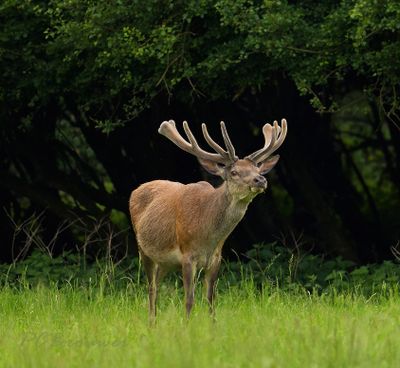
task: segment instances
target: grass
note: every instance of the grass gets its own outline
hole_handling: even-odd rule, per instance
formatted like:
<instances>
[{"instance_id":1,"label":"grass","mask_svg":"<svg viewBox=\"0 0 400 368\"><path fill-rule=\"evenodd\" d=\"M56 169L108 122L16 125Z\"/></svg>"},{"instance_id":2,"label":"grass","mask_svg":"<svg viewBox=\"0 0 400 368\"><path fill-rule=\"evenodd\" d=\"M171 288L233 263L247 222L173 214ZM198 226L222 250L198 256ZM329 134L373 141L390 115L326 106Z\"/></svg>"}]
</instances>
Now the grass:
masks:
<instances>
[{"instance_id":1,"label":"grass","mask_svg":"<svg viewBox=\"0 0 400 368\"><path fill-rule=\"evenodd\" d=\"M238 286L225 288L218 296L216 324L210 320L206 304L198 294L191 319L187 321L183 318L182 291L168 283L162 287L157 326L149 327L147 321L147 299L144 287L131 284L123 290L68 285L58 288L54 286L20 287L5 286L0 291L0 366L7 367L258 367L400 367L400 297L398 288L382 286L381 290L367 297L355 289L350 292L337 292L333 290L323 295L311 294L304 290L283 291L278 288L267 287L261 292L248 281Z\"/></svg>"}]
</instances>

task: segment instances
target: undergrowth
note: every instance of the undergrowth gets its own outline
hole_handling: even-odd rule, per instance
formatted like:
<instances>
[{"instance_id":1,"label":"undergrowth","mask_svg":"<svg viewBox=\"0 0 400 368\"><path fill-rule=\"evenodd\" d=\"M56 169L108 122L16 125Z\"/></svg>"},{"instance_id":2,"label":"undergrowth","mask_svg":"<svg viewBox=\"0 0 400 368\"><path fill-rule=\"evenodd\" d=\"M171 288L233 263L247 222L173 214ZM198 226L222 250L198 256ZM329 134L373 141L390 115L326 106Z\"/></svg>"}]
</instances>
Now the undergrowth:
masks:
<instances>
[{"instance_id":1,"label":"undergrowth","mask_svg":"<svg viewBox=\"0 0 400 368\"><path fill-rule=\"evenodd\" d=\"M221 268L220 275L219 288L225 289L239 284L245 280L250 281L257 287L262 288L265 284L285 290L295 290L301 288L310 292L315 292L319 293L330 289L341 290L348 290L357 288L365 293L373 293L377 288L381 290L383 284L389 287L398 286L400 279L400 268L397 261L385 261L379 264L372 264L356 267L354 263L340 258L326 259L318 255L296 253L274 242L267 244L257 244L247 252L243 260L224 262ZM128 284L139 284L144 282L144 275L140 268L140 263L138 258L125 257L117 262L110 257L95 258L89 262L81 253L65 252L55 257L39 249L35 249L31 254L24 259L14 263L0 265L0 286L29 287L40 284L44 285L48 284L61 286L71 284L78 286L100 286L104 288L126 288ZM171 275L170 280L177 280L176 275Z\"/></svg>"}]
</instances>

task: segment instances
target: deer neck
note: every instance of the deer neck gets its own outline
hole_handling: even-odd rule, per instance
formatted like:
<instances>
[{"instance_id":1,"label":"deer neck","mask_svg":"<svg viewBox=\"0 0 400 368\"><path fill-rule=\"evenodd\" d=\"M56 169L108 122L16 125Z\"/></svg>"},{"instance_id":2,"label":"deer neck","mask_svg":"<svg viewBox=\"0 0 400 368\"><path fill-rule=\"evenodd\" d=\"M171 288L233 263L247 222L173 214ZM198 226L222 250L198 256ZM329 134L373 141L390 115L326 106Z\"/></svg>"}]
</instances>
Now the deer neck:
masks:
<instances>
[{"instance_id":1,"label":"deer neck","mask_svg":"<svg viewBox=\"0 0 400 368\"><path fill-rule=\"evenodd\" d=\"M248 196L250 197L238 198L229 191L227 183L225 182L215 190L213 201L211 202L213 207L216 211L213 223L214 231L222 238L226 238L233 230L243 217L249 204L255 196Z\"/></svg>"}]
</instances>

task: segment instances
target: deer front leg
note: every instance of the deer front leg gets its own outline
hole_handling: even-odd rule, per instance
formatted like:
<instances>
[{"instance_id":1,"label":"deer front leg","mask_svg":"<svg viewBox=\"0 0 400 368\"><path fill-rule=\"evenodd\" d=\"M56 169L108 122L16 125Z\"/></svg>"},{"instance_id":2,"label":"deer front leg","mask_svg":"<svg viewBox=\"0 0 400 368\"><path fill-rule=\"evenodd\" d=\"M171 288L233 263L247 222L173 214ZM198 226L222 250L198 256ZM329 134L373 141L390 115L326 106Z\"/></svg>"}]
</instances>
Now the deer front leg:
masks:
<instances>
[{"instance_id":1,"label":"deer front leg","mask_svg":"<svg viewBox=\"0 0 400 368\"><path fill-rule=\"evenodd\" d=\"M191 310L193 306L194 302L195 282L194 282L196 270L196 264L190 261L191 260L187 260L183 262L182 266L183 282L185 294L185 300L186 314L187 318L189 318Z\"/></svg>"},{"instance_id":2,"label":"deer front leg","mask_svg":"<svg viewBox=\"0 0 400 368\"><path fill-rule=\"evenodd\" d=\"M221 262L221 255L219 252L215 257L210 267L206 271L205 278L206 290L206 294L209 305L209 310L211 315L215 320L215 305L214 300L215 302L216 283Z\"/></svg>"}]
</instances>

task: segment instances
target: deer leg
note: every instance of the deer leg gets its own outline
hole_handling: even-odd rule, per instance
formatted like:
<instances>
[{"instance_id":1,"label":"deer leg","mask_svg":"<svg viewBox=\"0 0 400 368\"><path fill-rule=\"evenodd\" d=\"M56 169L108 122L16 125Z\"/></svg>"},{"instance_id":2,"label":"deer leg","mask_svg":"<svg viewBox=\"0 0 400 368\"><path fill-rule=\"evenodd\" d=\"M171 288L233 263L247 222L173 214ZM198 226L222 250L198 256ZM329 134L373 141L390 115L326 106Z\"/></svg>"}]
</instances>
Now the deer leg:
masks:
<instances>
[{"instance_id":1,"label":"deer leg","mask_svg":"<svg viewBox=\"0 0 400 368\"><path fill-rule=\"evenodd\" d=\"M185 297L186 315L188 319L192 308L193 307L194 301L195 282L194 281L196 270L196 265L189 261L187 261L182 264L183 283L185 293Z\"/></svg>"},{"instance_id":2,"label":"deer leg","mask_svg":"<svg viewBox=\"0 0 400 368\"><path fill-rule=\"evenodd\" d=\"M221 255L218 255L213 261L211 265L207 270L205 275L206 293L207 298L209 305L209 310L212 317L215 318L215 306L214 304L216 287L216 283L221 262Z\"/></svg>"},{"instance_id":3,"label":"deer leg","mask_svg":"<svg viewBox=\"0 0 400 368\"><path fill-rule=\"evenodd\" d=\"M149 305L149 319L151 324L154 323L156 315L157 288L161 278L164 273L160 266L154 262L148 257L141 253L141 258L144 268L148 281Z\"/></svg>"}]
</instances>

